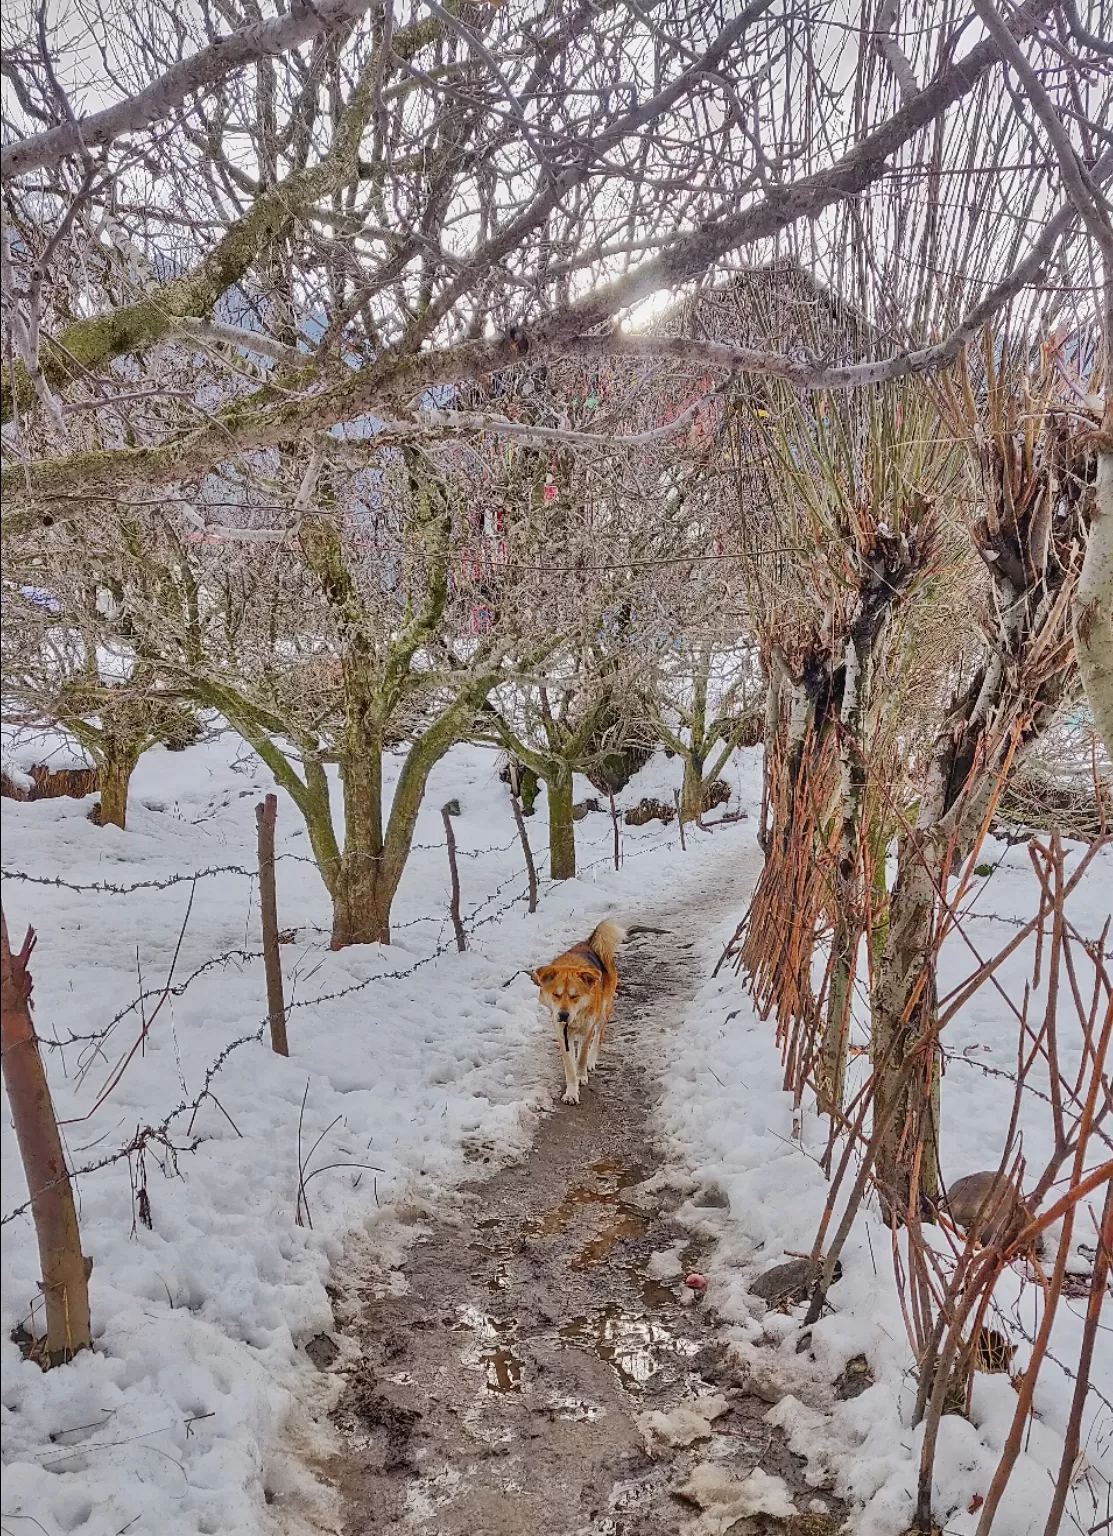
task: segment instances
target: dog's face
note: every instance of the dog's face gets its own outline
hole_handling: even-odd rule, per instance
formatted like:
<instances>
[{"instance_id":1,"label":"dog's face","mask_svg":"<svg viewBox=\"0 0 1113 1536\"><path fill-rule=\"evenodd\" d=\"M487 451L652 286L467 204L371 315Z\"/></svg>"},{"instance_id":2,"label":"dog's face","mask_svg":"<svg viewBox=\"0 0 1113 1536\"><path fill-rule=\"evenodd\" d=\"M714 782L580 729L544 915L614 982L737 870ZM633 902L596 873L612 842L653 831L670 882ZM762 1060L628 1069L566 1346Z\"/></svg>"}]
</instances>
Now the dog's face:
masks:
<instances>
[{"instance_id":1,"label":"dog's face","mask_svg":"<svg viewBox=\"0 0 1113 1536\"><path fill-rule=\"evenodd\" d=\"M531 979L539 987L541 1001L559 1024L575 1026L581 1018L595 1016L600 996L602 977L590 967L556 961L540 967L530 973Z\"/></svg>"}]
</instances>

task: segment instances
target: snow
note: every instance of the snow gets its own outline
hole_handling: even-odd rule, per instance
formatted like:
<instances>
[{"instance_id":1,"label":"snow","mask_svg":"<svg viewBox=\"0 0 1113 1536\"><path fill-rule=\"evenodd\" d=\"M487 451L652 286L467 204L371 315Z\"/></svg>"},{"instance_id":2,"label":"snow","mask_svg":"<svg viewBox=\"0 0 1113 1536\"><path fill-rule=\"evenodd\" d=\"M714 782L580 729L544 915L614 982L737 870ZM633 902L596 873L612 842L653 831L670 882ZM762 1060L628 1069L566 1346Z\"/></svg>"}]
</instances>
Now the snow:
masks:
<instances>
[{"instance_id":1,"label":"snow","mask_svg":"<svg viewBox=\"0 0 1113 1536\"><path fill-rule=\"evenodd\" d=\"M524 866L495 752L459 746L434 771L397 903L392 946L328 951L329 905L294 807L279 795L277 881L280 926L295 930L283 953L291 1058L276 1057L265 1045L265 990L258 935L254 807L273 782L232 734L177 752L145 753L134 776L126 831L89 824L89 800L3 801L4 904L14 945L30 922L40 938L31 964L37 1024L76 1182L84 1251L94 1260L90 1288L96 1349L48 1374L23 1359L9 1336L37 1294L39 1267L28 1213L4 1225L2 1322L3 1528L85 1536L258 1534L275 1528L265 1500L298 1485L288 1439L296 1405L310 1401L320 1382L303 1345L333 1324L326 1287L332 1265L355 1242L386 1267L438 1195L484 1164L526 1147L536 1115L553 1103L561 1082L557 1054L524 970L588 932L603 915L644 910L648 892L705 874L710 860L730 860L746 835L744 823L700 836L700 854L681 852L676 827L623 828L623 869L612 869L610 817L593 814L577 825L581 878L559 885L546 881L544 796L527 825L543 879L538 915L526 915ZM456 953L447 911L449 879L439 807L453 797L462 809L454 820L470 949ZM619 804L673 791L682 764L658 757L630 783ZM23 1205L27 1192L7 1115L2 1128L4 1215ZM29 746L9 735L4 757L15 762ZM299 1225L299 1143L308 1208ZM151 1228L140 1219L138 1189L150 1199Z\"/></svg>"},{"instance_id":2,"label":"snow","mask_svg":"<svg viewBox=\"0 0 1113 1536\"><path fill-rule=\"evenodd\" d=\"M686 1484L676 1490L680 1496L698 1505L703 1512L699 1519L682 1527L682 1536L723 1536L732 1529L740 1529L738 1522L756 1514L766 1514L784 1519L797 1513L783 1479L755 1467L741 1483L714 1462L697 1464Z\"/></svg>"},{"instance_id":3,"label":"snow","mask_svg":"<svg viewBox=\"0 0 1113 1536\"><path fill-rule=\"evenodd\" d=\"M685 1447L697 1441L710 1438L714 1420L728 1412L730 1405L727 1398L720 1393L692 1399L668 1411L652 1410L639 1415L637 1421L652 1455L657 1447Z\"/></svg>"},{"instance_id":4,"label":"snow","mask_svg":"<svg viewBox=\"0 0 1113 1536\"><path fill-rule=\"evenodd\" d=\"M739 978L726 968L702 986L672 1044L663 1112L666 1142L696 1182L723 1188L730 1208L714 1209L690 1200L680 1212L690 1227L720 1240L708 1265L707 1303L727 1322L733 1350L761 1394L780 1399L767 1418L786 1432L791 1448L807 1458L807 1479L819 1490L831 1489L851 1504L855 1536L896 1536L908 1528L913 1512L922 1431L909 1427L917 1384L893 1275L890 1234L874 1208L858 1220L841 1257L843 1276L830 1293L831 1310L802 1342L804 1305L787 1316L767 1313L747 1284L775 1264L811 1251L829 1187L818 1163L827 1142L827 1123L807 1101L797 1128L771 1021L758 1018ZM1012 1009L1032 971L1033 945L1025 942L997 973L1002 989L982 988L948 1026L943 1040L949 1057L942 1087L941 1142L944 1181L999 1165L1013 1098L1018 1025ZM1060 1362L1077 1361L1086 1302L1071 1298L1060 1303L1022 1452L995 1520L995 1536L1038 1536L1044 1527L1074 1384ZM934 1510L949 1536L970 1536L977 1524L976 1496L984 1498L1015 1410L1017 1395L1007 1373L975 1376L971 1420L945 1415L935 1465ZM1026 849L989 838L983 858L993 871L969 895L962 929L981 958L990 957L1038 906L1038 887ZM1085 1458L1068 1502L1064 1531L1087 1530L1106 1513L1113 1468L1113 1418L1107 1385L1113 1380L1113 1338L1100 1331L1081 1439ZM1011 1369L1023 1370L1040 1314L1040 1290L1018 1262L998 1283L993 1324L1017 1346ZM1083 937L1096 939L1109 915L1113 885L1113 849L1105 848L1068 903L1068 914ZM1033 1092L1022 1097L1019 1124L1028 1170L1040 1170L1053 1147L1046 1102ZM1104 1189L1100 1187L1082 1203L1076 1220L1071 1269L1089 1271ZM959 984L978 964L962 937L949 938L940 959L940 994ZM875 1383L855 1399L837 1402L831 1385L850 1359L865 1354ZM1081 1043L1072 1011L1059 1030L1063 1074L1071 1080L1080 1062ZM737 916L708 937L706 974L733 932ZM1066 846L1068 875L1082 854L1078 844ZM1036 1016L1043 1016L1043 992L1032 994Z\"/></svg>"},{"instance_id":5,"label":"snow","mask_svg":"<svg viewBox=\"0 0 1113 1536\"><path fill-rule=\"evenodd\" d=\"M92 761L85 749L67 732L60 728L45 726L17 729L5 725L0 743L0 770L22 789L33 788L34 781L26 771L29 767L43 765L55 770L91 768Z\"/></svg>"}]
</instances>

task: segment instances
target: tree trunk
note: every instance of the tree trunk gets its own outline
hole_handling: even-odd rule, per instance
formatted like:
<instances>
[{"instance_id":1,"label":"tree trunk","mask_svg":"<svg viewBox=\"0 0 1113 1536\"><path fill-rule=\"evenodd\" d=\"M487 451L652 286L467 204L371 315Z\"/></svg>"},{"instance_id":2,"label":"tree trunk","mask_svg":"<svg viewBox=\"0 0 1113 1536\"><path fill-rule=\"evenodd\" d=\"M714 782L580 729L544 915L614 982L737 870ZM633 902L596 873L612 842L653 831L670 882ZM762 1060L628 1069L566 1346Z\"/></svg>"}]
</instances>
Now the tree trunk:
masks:
<instances>
[{"instance_id":1,"label":"tree trunk","mask_svg":"<svg viewBox=\"0 0 1113 1536\"><path fill-rule=\"evenodd\" d=\"M1113 444L1107 442L1098 456L1094 509L1088 534L1086 552L1073 600L1072 611L1075 646L1079 669L1098 735L1108 752L1113 756ZM1105 428L1113 436L1112 423Z\"/></svg>"},{"instance_id":2,"label":"tree trunk","mask_svg":"<svg viewBox=\"0 0 1113 1536\"><path fill-rule=\"evenodd\" d=\"M540 782L536 773L527 766L522 766L519 780L518 797L520 801L523 815L532 816L535 811L535 804L540 788Z\"/></svg>"},{"instance_id":3,"label":"tree trunk","mask_svg":"<svg viewBox=\"0 0 1113 1536\"><path fill-rule=\"evenodd\" d=\"M844 683L838 740L840 764L839 833L834 880L834 932L832 942L832 964L826 1018L818 1066L818 1101L821 1112L836 1114L842 1109L847 1065L853 986L864 917L864 906L860 840L862 807L866 788L865 719L872 676L873 647L878 631L852 632L846 641Z\"/></svg>"},{"instance_id":4,"label":"tree trunk","mask_svg":"<svg viewBox=\"0 0 1113 1536\"><path fill-rule=\"evenodd\" d=\"M100 752L101 760L99 769L100 785L100 801L96 819L99 826L111 825L125 829L130 779L139 757L139 752L127 741L110 736L105 738Z\"/></svg>"},{"instance_id":5,"label":"tree trunk","mask_svg":"<svg viewBox=\"0 0 1113 1536\"><path fill-rule=\"evenodd\" d=\"M821 1113L835 1115L841 1112L844 1097L854 976L859 944L859 926L851 902L851 893L837 888L834 932L832 939L832 959L825 1026L820 1048L817 1078L817 1105Z\"/></svg>"},{"instance_id":6,"label":"tree trunk","mask_svg":"<svg viewBox=\"0 0 1113 1536\"><path fill-rule=\"evenodd\" d=\"M912 1194L912 1170L919 1150L918 1194L933 1202L938 1196L939 1054L934 1034L935 1012L934 966L929 960L941 864L931 836L913 831L901 835L898 857L898 872L889 903L888 928L874 995L871 1054L876 1086L873 1108L874 1124L880 1124L895 1103L895 1109L879 1143L874 1171L885 1208L902 1221ZM898 1082L904 1062L916 1051L922 1053L922 1062L903 1086Z\"/></svg>"},{"instance_id":7,"label":"tree trunk","mask_svg":"<svg viewBox=\"0 0 1113 1536\"><path fill-rule=\"evenodd\" d=\"M391 907L404 871L430 771L458 737L466 712L453 706L412 743L396 783L388 817L384 818L381 734L368 726L358 734L349 731L349 748L340 766L344 793L345 843L333 889L334 917L331 947L335 949L354 943L389 943Z\"/></svg>"},{"instance_id":8,"label":"tree trunk","mask_svg":"<svg viewBox=\"0 0 1113 1536\"><path fill-rule=\"evenodd\" d=\"M335 950L354 944L390 944L390 916L394 890L388 888L387 883L370 872L367 860L351 859L346 852L342 859L333 894L333 922L330 947Z\"/></svg>"},{"instance_id":9,"label":"tree trunk","mask_svg":"<svg viewBox=\"0 0 1113 1536\"><path fill-rule=\"evenodd\" d=\"M571 771L556 773L546 781L549 817L550 871L551 878L560 880L574 878L576 873L576 857L573 812L573 779Z\"/></svg>"},{"instance_id":10,"label":"tree trunk","mask_svg":"<svg viewBox=\"0 0 1113 1536\"><path fill-rule=\"evenodd\" d=\"M781 699L785 673L775 649L771 655L765 708L764 731L764 744L762 766L762 798L758 840L759 846L764 854L768 855L771 847L771 836L774 811L770 778L781 721Z\"/></svg>"},{"instance_id":11,"label":"tree trunk","mask_svg":"<svg viewBox=\"0 0 1113 1536\"><path fill-rule=\"evenodd\" d=\"M381 743L370 738L354 745L340 765L344 801L345 839L333 894L334 909L331 948L338 949L356 943L390 943L390 910L397 882L388 880L382 831L382 766Z\"/></svg>"},{"instance_id":12,"label":"tree trunk","mask_svg":"<svg viewBox=\"0 0 1113 1536\"><path fill-rule=\"evenodd\" d=\"M47 1357L51 1366L70 1360L78 1351L92 1346L87 1280L90 1266L82 1255L77 1215L57 1123L30 1013L31 982L26 964L35 940L30 929L21 952L11 955L6 921L0 912L0 1034L2 1038L3 1077L31 1199L40 1259L47 1325Z\"/></svg>"},{"instance_id":13,"label":"tree trunk","mask_svg":"<svg viewBox=\"0 0 1113 1536\"><path fill-rule=\"evenodd\" d=\"M691 750L685 757L680 803L680 815L684 822L699 822L703 813L703 778L704 758Z\"/></svg>"}]
</instances>

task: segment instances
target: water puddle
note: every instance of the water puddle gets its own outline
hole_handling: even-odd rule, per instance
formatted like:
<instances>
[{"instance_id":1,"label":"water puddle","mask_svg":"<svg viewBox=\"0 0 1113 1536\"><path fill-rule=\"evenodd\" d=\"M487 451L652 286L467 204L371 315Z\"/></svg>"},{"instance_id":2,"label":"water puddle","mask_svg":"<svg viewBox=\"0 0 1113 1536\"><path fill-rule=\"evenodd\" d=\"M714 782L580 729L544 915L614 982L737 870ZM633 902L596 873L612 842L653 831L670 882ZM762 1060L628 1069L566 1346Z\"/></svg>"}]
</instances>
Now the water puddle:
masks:
<instances>
[{"instance_id":1,"label":"water puddle","mask_svg":"<svg viewBox=\"0 0 1113 1536\"><path fill-rule=\"evenodd\" d=\"M521 1388L522 1362L507 1345L499 1345L489 1353L480 1357L481 1361L486 1367L486 1390L501 1393L519 1392Z\"/></svg>"},{"instance_id":2,"label":"water puddle","mask_svg":"<svg viewBox=\"0 0 1113 1536\"><path fill-rule=\"evenodd\" d=\"M471 1304L457 1306L453 1328L473 1334L474 1338L461 1353L462 1365L483 1370L486 1391L498 1393L520 1392L522 1379L522 1360L515 1354L509 1338L518 1327L514 1319L494 1317Z\"/></svg>"},{"instance_id":3,"label":"water puddle","mask_svg":"<svg viewBox=\"0 0 1113 1536\"><path fill-rule=\"evenodd\" d=\"M603 1406L572 1397L550 1399L547 1407L556 1418L567 1421L593 1423L606 1416L607 1411Z\"/></svg>"},{"instance_id":4,"label":"water puddle","mask_svg":"<svg viewBox=\"0 0 1113 1536\"><path fill-rule=\"evenodd\" d=\"M605 1159L591 1165L589 1170L595 1177L595 1184L584 1183L572 1187L556 1206L539 1218L526 1220L522 1226L523 1233L535 1236L550 1236L562 1232L579 1210L586 1207L621 1203L619 1199L621 1191L644 1181L644 1171L640 1168L621 1164L615 1160Z\"/></svg>"},{"instance_id":5,"label":"water puddle","mask_svg":"<svg viewBox=\"0 0 1113 1536\"><path fill-rule=\"evenodd\" d=\"M633 1271L637 1277L641 1279L643 1299L646 1306L650 1308L658 1308L677 1304L677 1288L676 1284L670 1286L664 1282L641 1276L640 1271Z\"/></svg>"},{"instance_id":6,"label":"water puddle","mask_svg":"<svg viewBox=\"0 0 1113 1536\"><path fill-rule=\"evenodd\" d=\"M565 1344L591 1349L615 1371L620 1383L627 1391L638 1392L671 1360L696 1353L699 1347L694 1341L676 1335L665 1320L656 1317L632 1315L613 1304L594 1315L574 1318L558 1331Z\"/></svg>"},{"instance_id":7,"label":"water puddle","mask_svg":"<svg viewBox=\"0 0 1113 1536\"><path fill-rule=\"evenodd\" d=\"M576 1270L585 1268L608 1257L618 1242L625 1238L645 1235L647 1228L646 1218L632 1209L619 1207L616 1216L593 1238L584 1247L576 1258L572 1259L570 1267Z\"/></svg>"}]
</instances>

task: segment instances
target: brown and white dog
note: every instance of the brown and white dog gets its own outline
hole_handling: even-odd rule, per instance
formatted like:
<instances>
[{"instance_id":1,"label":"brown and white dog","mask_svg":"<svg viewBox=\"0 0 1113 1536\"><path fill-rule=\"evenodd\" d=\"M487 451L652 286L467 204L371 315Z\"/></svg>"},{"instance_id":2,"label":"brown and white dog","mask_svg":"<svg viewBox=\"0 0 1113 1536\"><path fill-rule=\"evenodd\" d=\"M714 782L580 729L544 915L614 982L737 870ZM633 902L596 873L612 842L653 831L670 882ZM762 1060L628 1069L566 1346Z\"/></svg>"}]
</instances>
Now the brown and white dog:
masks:
<instances>
[{"instance_id":1,"label":"brown and white dog","mask_svg":"<svg viewBox=\"0 0 1113 1536\"><path fill-rule=\"evenodd\" d=\"M595 1068L606 1028L612 1015L618 983L615 955L625 936L624 928L607 919L597 926L588 940L575 945L550 962L533 970L529 975L540 990L540 999L553 1019L564 1067L566 1086L562 1102L578 1104L580 1087Z\"/></svg>"}]
</instances>

